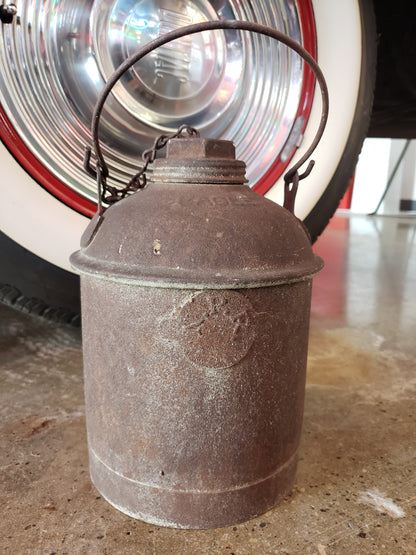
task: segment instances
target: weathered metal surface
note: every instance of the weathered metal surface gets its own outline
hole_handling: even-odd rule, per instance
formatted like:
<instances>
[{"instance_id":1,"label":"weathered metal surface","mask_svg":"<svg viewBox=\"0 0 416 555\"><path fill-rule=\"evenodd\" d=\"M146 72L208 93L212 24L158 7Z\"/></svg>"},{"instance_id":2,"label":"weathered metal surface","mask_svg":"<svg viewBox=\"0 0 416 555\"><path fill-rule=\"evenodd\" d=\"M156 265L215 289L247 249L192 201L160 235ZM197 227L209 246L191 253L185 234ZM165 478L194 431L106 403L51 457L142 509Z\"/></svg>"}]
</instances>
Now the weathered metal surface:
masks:
<instances>
[{"instance_id":1,"label":"weathered metal surface","mask_svg":"<svg viewBox=\"0 0 416 555\"><path fill-rule=\"evenodd\" d=\"M235 524L267 511L291 490L294 480L303 409L311 281L274 287L209 291L148 288L82 275L85 387L91 478L101 494L113 505L128 515L159 525L183 528L209 528Z\"/></svg>"},{"instance_id":2,"label":"weathered metal surface","mask_svg":"<svg viewBox=\"0 0 416 555\"><path fill-rule=\"evenodd\" d=\"M166 160L156 160L153 181L144 189L108 208L100 218L100 227L96 235L97 217L93 219L82 239L83 248L70 259L74 266L83 272L158 286L232 288L270 285L293 280L307 279L321 269L322 261L313 254L308 236L302 223L286 210L275 203L260 196L244 185L244 163L236 160L232 143L228 141L179 138L171 141ZM169 183L169 171L172 176Z\"/></svg>"},{"instance_id":3,"label":"weathered metal surface","mask_svg":"<svg viewBox=\"0 0 416 555\"><path fill-rule=\"evenodd\" d=\"M156 164L152 184L107 209L98 221L92 222L83 239L83 248L71 258L81 274L87 426L92 480L105 498L123 512L155 524L185 528L212 528L240 522L266 511L292 488L296 467L296 455L301 430L312 276L322 268L322 260L314 255L304 226L290 212L258 195L244 185L244 163L236 161L232 143L195 138L172 140L167 159Z\"/></svg>"}]
</instances>

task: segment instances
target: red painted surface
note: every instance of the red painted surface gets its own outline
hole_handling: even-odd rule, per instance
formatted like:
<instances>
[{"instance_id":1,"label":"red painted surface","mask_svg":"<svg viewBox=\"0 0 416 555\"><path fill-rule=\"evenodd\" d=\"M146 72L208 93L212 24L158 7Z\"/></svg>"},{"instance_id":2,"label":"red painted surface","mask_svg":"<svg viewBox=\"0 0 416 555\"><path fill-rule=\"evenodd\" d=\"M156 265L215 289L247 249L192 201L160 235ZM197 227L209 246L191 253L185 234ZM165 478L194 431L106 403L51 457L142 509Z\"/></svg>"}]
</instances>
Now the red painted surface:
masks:
<instances>
[{"instance_id":1,"label":"red painted surface","mask_svg":"<svg viewBox=\"0 0 416 555\"><path fill-rule=\"evenodd\" d=\"M309 0L305 1L301 0L298 4L304 48L316 59L317 52L316 49L316 31L315 22L312 4ZM304 78L298 110L296 117L305 116L305 121L301 131L303 133L307 125L313 101L315 85L315 77L312 71L305 62L304 67ZM292 155L283 163L278 156L273 164L258 183L253 186L253 190L260 194L265 194L276 182L290 162L296 151L294 148Z\"/></svg>"},{"instance_id":2,"label":"red painted surface","mask_svg":"<svg viewBox=\"0 0 416 555\"><path fill-rule=\"evenodd\" d=\"M41 185L51 193L72 208L81 213L88 216L92 216L96 211L96 204L83 197L74 191L61 181L46 168L34 155L27 147L19 136L6 115L2 107L0 105L0 133L2 141L14 157L27 172Z\"/></svg>"},{"instance_id":3,"label":"red painted surface","mask_svg":"<svg viewBox=\"0 0 416 555\"><path fill-rule=\"evenodd\" d=\"M354 177L356 176L353 176L350 181L349 187L345 193L343 198L342 198L338 208L343 209L350 209L351 207L352 198L354 182Z\"/></svg>"},{"instance_id":4,"label":"red painted surface","mask_svg":"<svg viewBox=\"0 0 416 555\"><path fill-rule=\"evenodd\" d=\"M350 221L348 216L334 216L323 233L314 246L314 252L320 256L324 261L325 265L322 271L314 277L313 283L312 302L312 313L320 317L335 318L341 318L345 313L346 300L345 277L347 271L349 240L349 233Z\"/></svg>"}]
</instances>

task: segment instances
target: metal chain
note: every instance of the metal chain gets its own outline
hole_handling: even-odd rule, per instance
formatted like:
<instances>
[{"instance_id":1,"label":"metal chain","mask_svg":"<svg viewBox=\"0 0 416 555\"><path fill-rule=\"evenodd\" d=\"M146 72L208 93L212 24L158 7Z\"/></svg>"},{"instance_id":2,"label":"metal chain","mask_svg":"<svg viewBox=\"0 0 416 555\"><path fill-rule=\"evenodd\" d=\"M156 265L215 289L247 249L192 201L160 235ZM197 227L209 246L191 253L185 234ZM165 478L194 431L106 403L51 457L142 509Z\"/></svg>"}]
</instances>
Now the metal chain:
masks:
<instances>
[{"instance_id":1,"label":"metal chain","mask_svg":"<svg viewBox=\"0 0 416 555\"><path fill-rule=\"evenodd\" d=\"M143 151L142 158L144 164L140 170L132 177L127 185L121 189L107 184L105 179L103 179L101 175L102 187L101 201L110 205L124 198L134 192L145 187L147 183L146 172L148 168L149 164L153 163L157 155L157 152L165 147L169 140L184 137L183 133L186 132L189 137L199 137L199 132L188 125L183 125L175 132L168 135L161 135L156 138L151 149Z\"/></svg>"}]
</instances>

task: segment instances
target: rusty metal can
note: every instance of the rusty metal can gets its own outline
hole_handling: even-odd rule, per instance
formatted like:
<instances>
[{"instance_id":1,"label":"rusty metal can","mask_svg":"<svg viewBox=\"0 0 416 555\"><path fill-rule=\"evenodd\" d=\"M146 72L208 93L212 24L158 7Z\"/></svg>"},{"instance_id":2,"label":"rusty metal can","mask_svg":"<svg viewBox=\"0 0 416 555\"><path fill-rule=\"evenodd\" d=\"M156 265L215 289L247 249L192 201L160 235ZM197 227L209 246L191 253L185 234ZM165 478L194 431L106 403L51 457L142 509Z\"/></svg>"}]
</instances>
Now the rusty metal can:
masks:
<instances>
[{"instance_id":1,"label":"rusty metal can","mask_svg":"<svg viewBox=\"0 0 416 555\"><path fill-rule=\"evenodd\" d=\"M309 237L302 223L287 210L257 194L244 184L245 163L236 160L232 142L197 138L178 138L169 142L167 159L156 160L152 180L146 188L111 206L85 232L81 249L71 257L72 264L81 274L86 410L91 477L97 488L110 503L128 515L154 524L182 528L211 528L239 523L269 510L290 491L294 481L303 410L312 277L322 268L322 260L312 253Z\"/></svg>"}]
</instances>

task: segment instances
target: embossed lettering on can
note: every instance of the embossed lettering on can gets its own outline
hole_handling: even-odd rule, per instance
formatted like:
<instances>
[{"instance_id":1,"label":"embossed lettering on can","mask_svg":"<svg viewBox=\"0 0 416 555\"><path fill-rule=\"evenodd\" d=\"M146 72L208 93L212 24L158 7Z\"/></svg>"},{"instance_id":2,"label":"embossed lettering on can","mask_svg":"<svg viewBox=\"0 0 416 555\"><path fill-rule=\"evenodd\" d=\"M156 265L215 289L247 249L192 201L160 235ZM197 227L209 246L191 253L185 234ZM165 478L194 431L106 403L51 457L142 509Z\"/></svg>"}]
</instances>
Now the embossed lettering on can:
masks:
<instances>
[{"instance_id":1,"label":"embossed lettering on can","mask_svg":"<svg viewBox=\"0 0 416 555\"><path fill-rule=\"evenodd\" d=\"M218 369L231 367L243 359L249 351L255 339L254 315L252 306L246 297L240 293L226 290L220 291L208 291L193 295L180 311L180 342L188 360L201 367Z\"/></svg>"}]
</instances>

